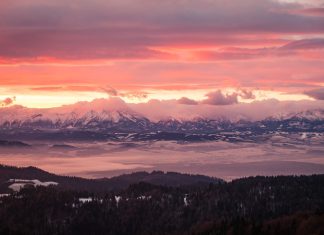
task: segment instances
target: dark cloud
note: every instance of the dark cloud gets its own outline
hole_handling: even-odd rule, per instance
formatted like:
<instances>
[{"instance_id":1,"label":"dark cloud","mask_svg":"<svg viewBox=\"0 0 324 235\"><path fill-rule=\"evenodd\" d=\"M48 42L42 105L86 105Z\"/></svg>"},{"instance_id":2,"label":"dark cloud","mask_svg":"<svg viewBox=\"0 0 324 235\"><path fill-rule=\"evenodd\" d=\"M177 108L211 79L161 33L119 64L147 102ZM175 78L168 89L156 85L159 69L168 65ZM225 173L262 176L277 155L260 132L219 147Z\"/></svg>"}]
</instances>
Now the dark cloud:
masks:
<instances>
[{"instance_id":1,"label":"dark cloud","mask_svg":"<svg viewBox=\"0 0 324 235\"><path fill-rule=\"evenodd\" d=\"M119 96L118 91L115 89L111 87L107 86L105 87L104 87L99 88L108 94L108 96L112 96L114 97Z\"/></svg>"},{"instance_id":2,"label":"dark cloud","mask_svg":"<svg viewBox=\"0 0 324 235\"><path fill-rule=\"evenodd\" d=\"M134 98L139 99L144 99L148 98L148 94L150 93L139 91L136 91L132 92L120 93L119 96L124 97L130 98L130 99Z\"/></svg>"},{"instance_id":3,"label":"dark cloud","mask_svg":"<svg viewBox=\"0 0 324 235\"><path fill-rule=\"evenodd\" d=\"M148 93L146 92L139 91L127 92L120 92L113 88L114 87L105 86L107 87L102 87L98 90L101 90L108 94L109 97L122 97L132 99L134 98L139 99L146 99L148 97Z\"/></svg>"},{"instance_id":4,"label":"dark cloud","mask_svg":"<svg viewBox=\"0 0 324 235\"><path fill-rule=\"evenodd\" d=\"M0 107L5 107L11 105L15 102L16 98L17 97L12 97L10 98L9 96L8 98L4 98L6 99L0 101Z\"/></svg>"},{"instance_id":5,"label":"dark cloud","mask_svg":"<svg viewBox=\"0 0 324 235\"><path fill-rule=\"evenodd\" d=\"M186 97L183 97L178 100L176 101L180 104L189 105L198 105L198 102L192 99L190 99Z\"/></svg>"},{"instance_id":6,"label":"dark cloud","mask_svg":"<svg viewBox=\"0 0 324 235\"><path fill-rule=\"evenodd\" d=\"M243 99L254 99L256 98L253 92L248 90L243 90L245 89L241 90L240 89L239 96Z\"/></svg>"},{"instance_id":7,"label":"dark cloud","mask_svg":"<svg viewBox=\"0 0 324 235\"><path fill-rule=\"evenodd\" d=\"M207 99L203 100L202 102L203 104L216 105L229 105L238 103L238 94L234 92L235 93L229 94L223 94L219 89L218 91L207 93L209 94L206 94Z\"/></svg>"},{"instance_id":8,"label":"dark cloud","mask_svg":"<svg viewBox=\"0 0 324 235\"><path fill-rule=\"evenodd\" d=\"M320 38L314 38L310 39L296 40L288 43L283 46L279 47L257 48L252 48L254 49L249 48L231 47L225 47L215 51L211 50L201 51L197 51L196 55L198 59L209 60L243 60L256 59L262 57L278 57L294 55L299 51L309 50L324 49L324 39Z\"/></svg>"},{"instance_id":9,"label":"dark cloud","mask_svg":"<svg viewBox=\"0 0 324 235\"><path fill-rule=\"evenodd\" d=\"M312 98L316 99L317 100L324 100L324 87L322 88L310 90L305 92L305 94Z\"/></svg>"},{"instance_id":10,"label":"dark cloud","mask_svg":"<svg viewBox=\"0 0 324 235\"><path fill-rule=\"evenodd\" d=\"M323 49L324 47L324 39L322 38L315 38L313 39L307 39L295 41L291 42L280 48L280 49L287 50L300 50L317 49Z\"/></svg>"}]
</instances>

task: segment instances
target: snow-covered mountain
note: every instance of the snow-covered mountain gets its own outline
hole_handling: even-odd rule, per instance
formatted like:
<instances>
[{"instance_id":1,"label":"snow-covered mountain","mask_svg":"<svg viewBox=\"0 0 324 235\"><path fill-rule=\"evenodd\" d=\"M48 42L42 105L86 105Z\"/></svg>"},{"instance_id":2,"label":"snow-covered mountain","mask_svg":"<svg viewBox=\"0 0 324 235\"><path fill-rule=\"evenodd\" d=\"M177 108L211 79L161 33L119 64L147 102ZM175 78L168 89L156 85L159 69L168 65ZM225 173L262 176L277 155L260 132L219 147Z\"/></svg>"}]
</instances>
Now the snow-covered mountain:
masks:
<instances>
[{"instance_id":1,"label":"snow-covered mountain","mask_svg":"<svg viewBox=\"0 0 324 235\"><path fill-rule=\"evenodd\" d=\"M150 122L146 118L135 113L131 113L126 111L120 110L109 111L105 110L99 111L89 110L88 112L82 113L71 112L62 114L58 113L57 114L37 112L35 113L27 113L16 115L5 116L5 115L1 117L0 124L2 128L29 128L52 129L71 129L75 128L86 129L90 128L93 129L101 129L113 127L118 126L133 129L140 128L144 128L148 126Z\"/></svg>"},{"instance_id":2,"label":"snow-covered mountain","mask_svg":"<svg viewBox=\"0 0 324 235\"><path fill-rule=\"evenodd\" d=\"M143 116L133 111L122 103L100 99L99 99L92 102L80 102L74 105L64 106L58 108L44 109L31 109L20 106L16 106L0 109L0 127L3 129L24 128L41 129L91 129L95 130L102 129L107 129L115 127L124 128L128 129L132 131L145 128L151 124L149 120Z\"/></svg>"},{"instance_id":3,"label":"snow-covered mountain","mask_svg":"<svg viewBox=\"0 0 324 235\"><path fill-rule=\"evenodd\" d=\"M301 112L295 114L291 114L285 118L287 118L304 119L312 121L317 121L324 120L324 109L317 109L313 110L309 110Z\"/></svg>"},{"instance_id":4,"label":"snow-covered mountain","mask_svg":"<svg viewBox=\"0 0 324 235\"><path fill-rule=\"evenodd\" d=\"M76 104L57 108L45 109L32 109L19 106L14 106L0 109L0 138L4 138L8 135L30 135L42 133L42 138L45 138L47 133L67 133L72 139L75 133L82 134L82 138L87 138L87 136L105 138L111 138L116 137L116 133L156 133L161 132L191 134L209 134L227 131L236 132L254 132L252 133L283 131L290 132L324 132L324 109L319 109L307 110L303 112L284 114L268 117L262 120L250 120L245 117L234 120L220 115L213 118L199 117L184 120L171 117L153 121L141 114L133 110L123 103L118 100L110 100L101 99L91 102L80 102ZM56 138L60 138L59 134Z\"/></svg>"}]
</instances>

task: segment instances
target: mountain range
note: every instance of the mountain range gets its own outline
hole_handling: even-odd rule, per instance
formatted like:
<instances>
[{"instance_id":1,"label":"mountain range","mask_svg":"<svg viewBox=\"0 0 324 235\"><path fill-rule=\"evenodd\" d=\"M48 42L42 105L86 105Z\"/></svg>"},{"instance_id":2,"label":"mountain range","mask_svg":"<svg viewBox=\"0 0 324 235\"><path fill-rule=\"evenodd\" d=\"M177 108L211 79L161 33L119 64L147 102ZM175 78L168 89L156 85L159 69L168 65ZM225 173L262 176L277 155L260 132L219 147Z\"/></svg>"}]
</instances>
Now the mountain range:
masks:
<instances>
[{"instance_id":1,"label":"mountain range","mask_svg":"<svg viewBox=\"0 0 324 235\"><path fill-rule=\"evenodd\" d=\"M20 106L14 106L0 109L0 139L80 139L119 140L123 139L132 140L144 140L155 139L159 140L163 139L168 140L211 140L218 138L218 134L226 132L238 133L242 133L246 136L266 133L283 132L294 133L299 132L324 133L324 109L314 109L301 112L282 114L275 116L270 116L260 120L254 120L244 117L237 118L233 119L226 117L221 114L213 117L202 117L198 116L191 119L182 119L171 117L158 120L152 120L124 105L120 105L117 107L108 106L104 103L100 105L96 103L82 103L69 107L65 107L46 109L31 109Z\"/></svg>"}]
</instances>

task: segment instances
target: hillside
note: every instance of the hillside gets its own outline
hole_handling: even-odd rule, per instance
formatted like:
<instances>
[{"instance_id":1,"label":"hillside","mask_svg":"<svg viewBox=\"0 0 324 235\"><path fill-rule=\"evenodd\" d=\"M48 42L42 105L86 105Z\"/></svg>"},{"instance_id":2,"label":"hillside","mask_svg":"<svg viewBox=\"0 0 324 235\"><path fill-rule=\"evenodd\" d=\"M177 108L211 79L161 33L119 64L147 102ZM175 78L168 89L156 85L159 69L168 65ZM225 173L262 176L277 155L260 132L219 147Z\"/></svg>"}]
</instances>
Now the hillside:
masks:
<instances>
[{"instance_id":1,"label":"hillside","mask_svg":"<svg viewBox=\"0 0 324 235\"><path fill-rule=\"evenodd\" d=\"M127 235L131 234L136 235L158 234L191 235L215 234L226 235L262 234L269 235L307 235L311 234L320 235L324 233L324 175L305 176L251 177L237 180L227 183L202 185L198 187L169 187L144 183L133 184L124 190L110 191L103 194L90 191L80 192L61 190L57 187L28 187L13 195L0 197L0 234L66 234ZM134 175L135 178L150 178L152 174L139 173ZM125 178L132 178L131 174Z\"/></svg>"},{"instance_id":2,"label":"hillside","mask_svg":"<svg viewBox=\"0 0 324 235\"><path fill-rule=\"evenodd\" d=\"M127 188L129 185L144 182L156 185L172 186L189 185L195 185L224 182L222 180L206 176L198 175L193 175L170 172L165 173L160 171L154 171L150 173L146 172L138 172L130 174L126 174L111 178L91 179L76 177L61 176L49 173L35 167L28 167L22 168L0 165L0 193L8 192L12 191L7 187L12 183L8 182L11 179L34 180L57 182L58 184L58 188L66 190L76 190L80 191L85 190L95 192L104 192L112 190L118 190Z\"/></svg>"}]
</instances>

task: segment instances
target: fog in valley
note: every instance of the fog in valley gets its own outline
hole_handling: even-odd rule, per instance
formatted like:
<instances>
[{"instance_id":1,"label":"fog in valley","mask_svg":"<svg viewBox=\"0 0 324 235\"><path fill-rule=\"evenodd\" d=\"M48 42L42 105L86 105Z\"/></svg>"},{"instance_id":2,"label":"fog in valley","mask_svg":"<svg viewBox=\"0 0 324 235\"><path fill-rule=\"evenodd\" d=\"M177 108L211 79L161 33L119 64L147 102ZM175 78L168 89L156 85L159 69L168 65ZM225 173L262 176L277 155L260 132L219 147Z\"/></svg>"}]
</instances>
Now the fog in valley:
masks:
<instances>
[{"instance_id":1,"label":"fog in valley","mask_svg":"<svg viewBox=\"0 0 324 235\"><path fill-rule=\"evenodd\" d=\"M243 177L259 175L282 175L319 174L324 173L324 136L304 140L301 136L297 138L291 137L274 136L269 140L258 143L246 142L227 142L221 141L197 142L156 141L116 142L59 142L55 143L41 142L27 142L31 147L11 148L1 148L0 159L1 164L17 166L35 166L54 173L65 175L72 175L90 178L108 177L138 171L149 171L158 170L197 174L201 174L218 177L228 180Z\"/></svg>"}]
</instances>

